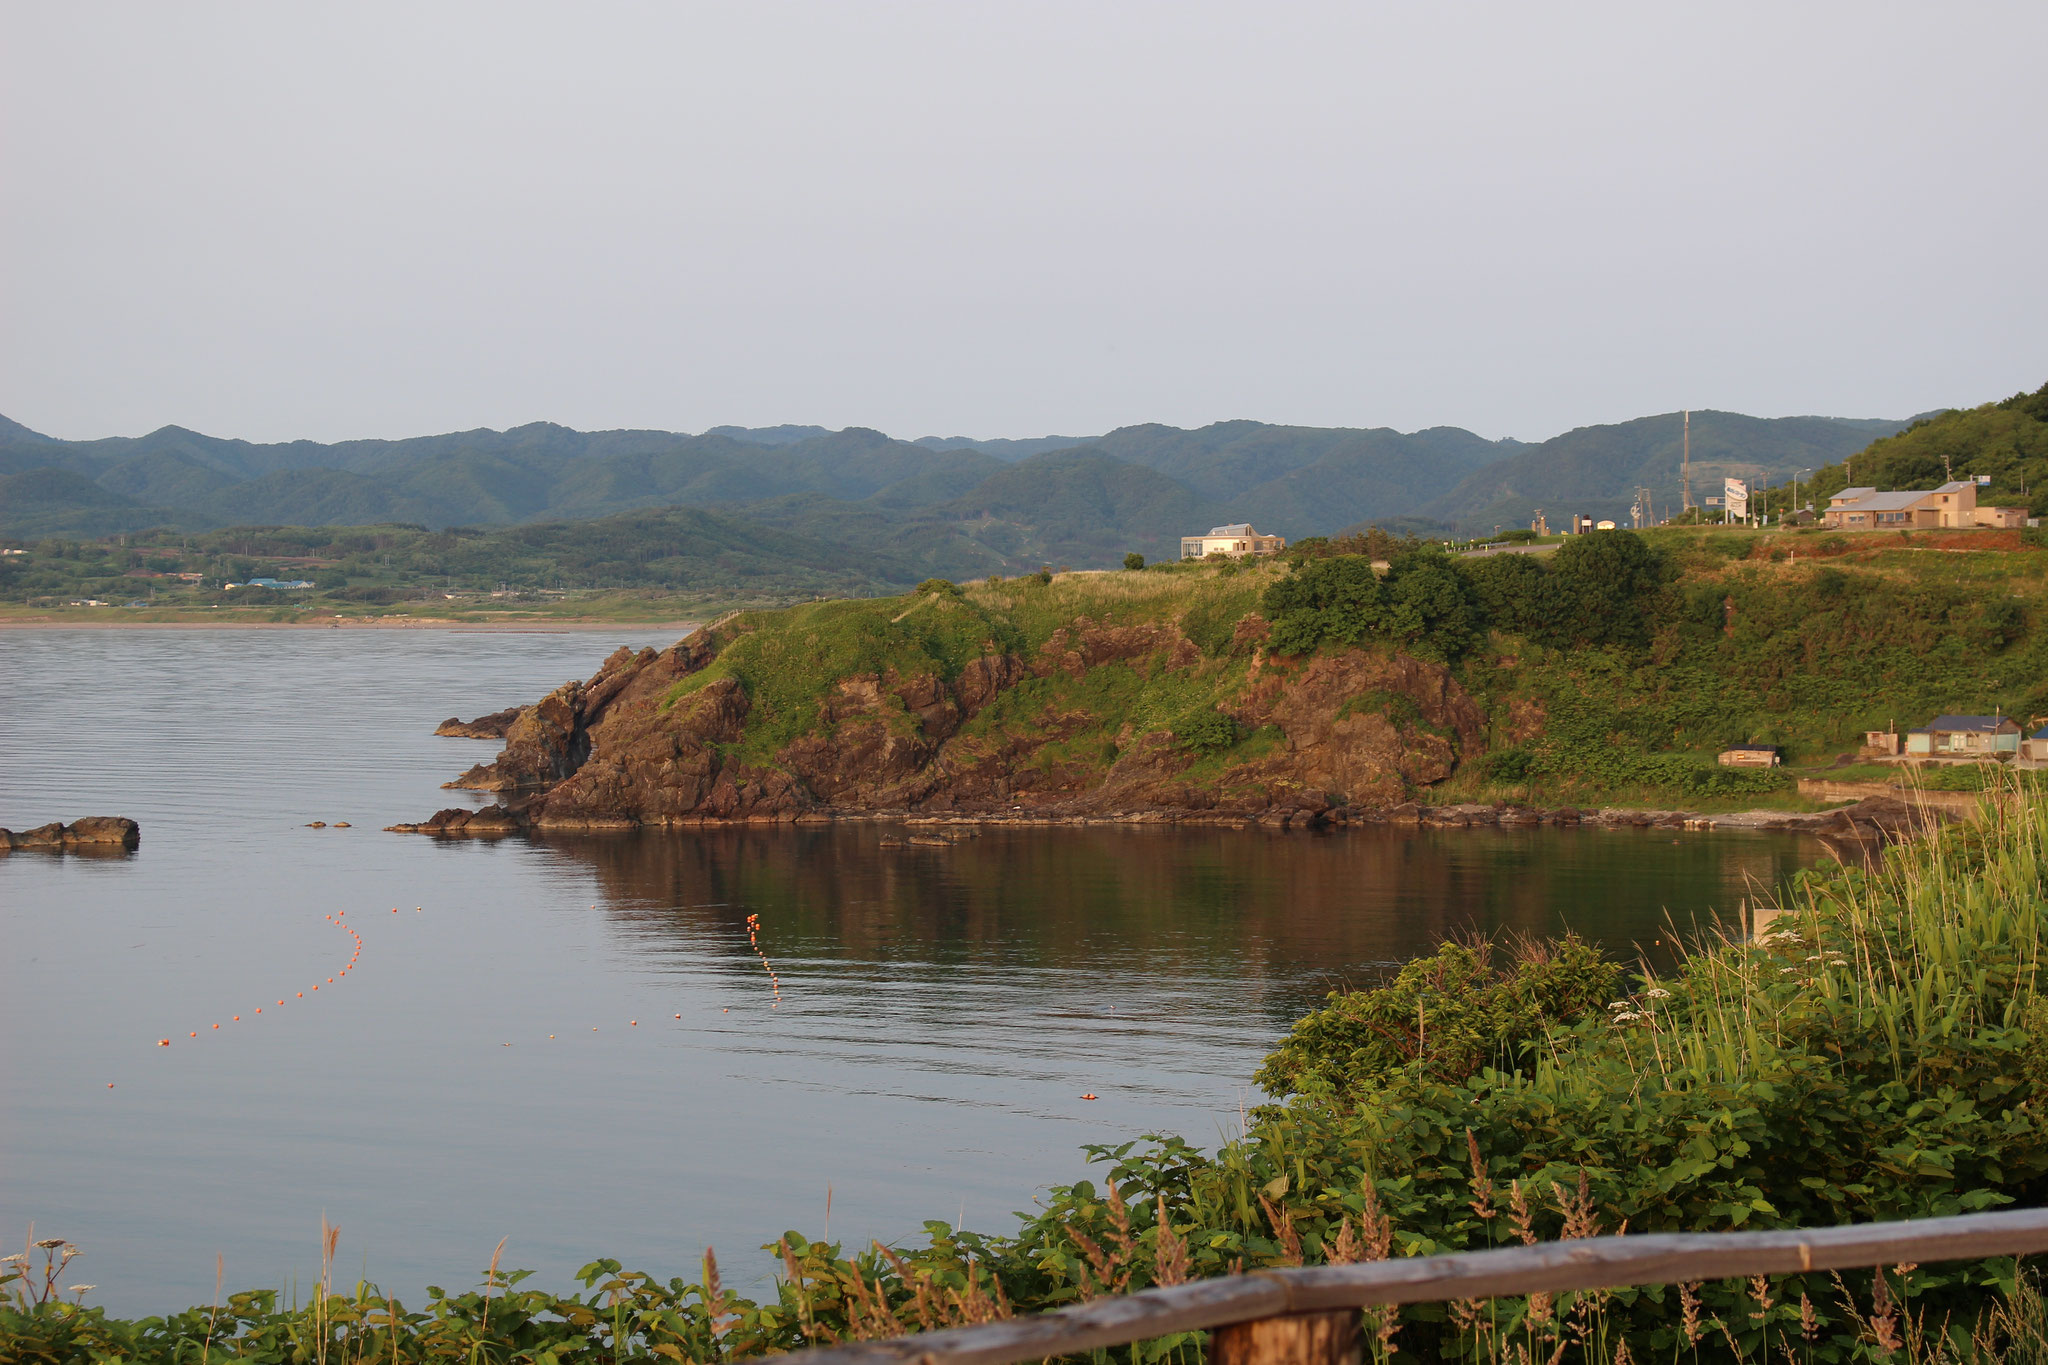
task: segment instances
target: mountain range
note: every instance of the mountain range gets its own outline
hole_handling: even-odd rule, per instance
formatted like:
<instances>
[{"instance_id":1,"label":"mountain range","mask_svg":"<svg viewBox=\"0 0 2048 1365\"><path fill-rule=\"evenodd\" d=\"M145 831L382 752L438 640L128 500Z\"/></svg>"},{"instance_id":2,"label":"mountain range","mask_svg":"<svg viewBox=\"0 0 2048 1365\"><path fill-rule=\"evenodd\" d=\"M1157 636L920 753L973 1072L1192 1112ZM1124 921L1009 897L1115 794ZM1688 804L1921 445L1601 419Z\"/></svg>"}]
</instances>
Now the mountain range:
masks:
<instances>
[{"instance_id":1,"label":"mountain range","mask_svg":"<svg viewBox=\"0 0 2048 1365\"><path fill-rule=\"evenodd\" d=\"M197 531L231 525L360 525L404 522L432 528L578 521L667 507L714 509L727 518L853 547L882 545L958 574L1064 562L1080 568L1114 562L1127 550L1170 557L1183 533L1234 520L1297 539L1372 523L1421 530L1473 532L1526 523L1539 507L1555 526L1572 513L1622 519L1640 487L1659 512L1678 503L1682 419L1676 413L1578 429L1539 443L1487 439L1453 426L1408 432L1225 421L1192 430L1147 423L1084 438L899 440L866 428L719 427L698 435L649 430L581 431L546 423L406 439L256 444L167 426L142 437L60 441L0 417L0 531L12 536L92 537L163 527ZM1724 474L1779 482L1796 472L1832 463L1906 427L1906 421L1804 417L1768 419L1701 410L1691 415L1693 496L1716 492Z\"/></svg>"}]
</instances>

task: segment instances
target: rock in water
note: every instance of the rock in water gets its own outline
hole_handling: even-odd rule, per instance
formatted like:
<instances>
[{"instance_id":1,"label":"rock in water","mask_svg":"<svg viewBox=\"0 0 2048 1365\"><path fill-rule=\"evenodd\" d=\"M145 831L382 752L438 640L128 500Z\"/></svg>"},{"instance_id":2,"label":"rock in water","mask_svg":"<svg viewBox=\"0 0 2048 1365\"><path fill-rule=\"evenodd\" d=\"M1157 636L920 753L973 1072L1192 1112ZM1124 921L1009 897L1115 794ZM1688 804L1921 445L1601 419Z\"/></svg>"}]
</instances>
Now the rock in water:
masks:
<instances>
[{"instance_id":1,"label":"rock in water","mask_svg":"<svg viewBox=\"0 0 2048 1365\"><path fill-rule=\"evenodd\" d=\"M465 722L458 717L450 717L439 725L434 733L439 736L494 740L503 740L508 730L524 708L512 707Z\"/></svg>"},{"instance_id":2,"label":"rock in water","mask_svg":"<svg viewBox=\"0 0 2048 1365\"><path fill-rule=\"evenodd\" d=\"M15 850L74 851L110 852L134 850L139 844L139 827L133 819L101 816L83 818L68 825L56 822L18 833L0 829L0 854Z\"/></svg>"}]
</instances>

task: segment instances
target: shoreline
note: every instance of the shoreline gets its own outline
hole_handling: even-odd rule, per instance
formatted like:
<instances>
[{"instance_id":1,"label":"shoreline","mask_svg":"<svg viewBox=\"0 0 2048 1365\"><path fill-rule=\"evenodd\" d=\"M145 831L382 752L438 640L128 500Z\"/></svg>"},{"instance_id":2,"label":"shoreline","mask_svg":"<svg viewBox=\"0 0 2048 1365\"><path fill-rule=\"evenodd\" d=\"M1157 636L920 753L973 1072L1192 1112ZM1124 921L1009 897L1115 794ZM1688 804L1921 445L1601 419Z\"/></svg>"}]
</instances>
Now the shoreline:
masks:
<instances>
[{"instance_id":1,"label":"shoreline","mask_svg":"<svg viewBox=\"0 0 2048 1365\"><path fill-rule=\"evenodd\" d=\"M1384 827L1439 830L1567 828L1632 829L1685 832L1793 833L1857 843L1896 841L1901 835L1923 833L1964 813L1940 804L1874 797L1818 813L1767 809L1712 813L1656 808L1615 807L1550 809L1471 803L1352 811L1290 810L1253 813L1171 809L1118 812L943 812L810 810L746 816L710 816L645 822L629 817L531 824L502 805L444 810L428 821L385 826L384 831L442 839L611 835L725 829L873 824L894 825L911 832L1010 827L1213 827L1327 833L1351 828ZM935 834L932 842L951 842Z\"/></svg>"},{"instance_id":2,"label":"shoreline","mask_svg":"<svg viewBox=\"0 0 2048 1365\"><path fill-rule=\"evenodd\" d=\"M73 618L47 618L29 619L0 617L0 630L210 630L235 629L270 630L437 630L483 632L554 633L605 631L614 629L658 632L677 631L681 636L702 626L702 621L639 621L598 618L535 618L501 621L466 621L447 618L326 618L314 620L272 621L244 619L136 620Z\"/></svg>"}]
</instances>

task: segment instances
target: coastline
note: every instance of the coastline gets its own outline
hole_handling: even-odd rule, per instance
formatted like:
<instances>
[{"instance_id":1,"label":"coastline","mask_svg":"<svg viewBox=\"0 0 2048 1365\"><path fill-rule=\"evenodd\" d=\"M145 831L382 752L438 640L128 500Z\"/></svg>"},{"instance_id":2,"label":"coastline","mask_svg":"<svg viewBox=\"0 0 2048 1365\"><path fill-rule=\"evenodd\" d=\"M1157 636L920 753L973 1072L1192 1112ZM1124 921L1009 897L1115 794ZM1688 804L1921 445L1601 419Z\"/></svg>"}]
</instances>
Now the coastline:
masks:
<instances>
[{"instance_id":1,"label":"coastline","mask_svg":"<svg viewBox=\"0 0 2048 1365\"><path fill-rule=\"evenodd\" d=\"M597 617L531 618L483 621L430 617L331 618L281 621L240 618L176 620L135 620L56 617L30 618L0 617L0 630L213 630L228 629L284 630L437 630L482 632L550 633L593 632L619 629L687 634L703 625L702 621L643 621Z\"/></svg>"},{"instance_id":2,"label":"coastline","mask_svg":"<svg viewBox=\"0 0 2048 1365\"><path fill-rule=\"evenodd\" d=\"M673 817L653 822L627 817L532 822L518 810L501 805L443 810L427 821L384 826L385 832L422 834L439 839L604 835L710 829L876 824L933 834L933 842L952 842L937 831L1009 827L1079 827L1182 826L1326 833L1362 827L1535 829L1541 827L1656 830L1670 832L1769 832L1809 834L1830 842L1885 843L1932 830L1967 814L1940 804L1874 797L1818 813L1763 809L1714 813L1655 808L1614 807L1545 809L1473 803L1433 806L1410 803L1388 809L1272 810L1256 813L1168 808L1118 812L1037 811L929 812L816 809L733 816Z\"/></svg>"}]
</instances>

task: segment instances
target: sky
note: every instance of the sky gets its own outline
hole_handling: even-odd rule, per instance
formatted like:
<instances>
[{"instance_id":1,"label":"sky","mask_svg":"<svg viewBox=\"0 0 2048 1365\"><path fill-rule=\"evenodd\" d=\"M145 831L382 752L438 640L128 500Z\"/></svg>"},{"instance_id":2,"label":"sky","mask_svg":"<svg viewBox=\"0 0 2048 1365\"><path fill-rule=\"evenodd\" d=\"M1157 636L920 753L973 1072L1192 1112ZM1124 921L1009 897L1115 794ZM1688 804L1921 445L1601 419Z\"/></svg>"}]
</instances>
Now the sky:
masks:
<instances>
[{"instance_id":1,"label":"sky","mask_svg":"<svg viewBox=\"0 0 2048 1365\"><path fill-rule=\"evenodd\" d=\"M2012 4L1040 3L372 3L324 6L11 0L0 12L0 413L55 436L136 435L169 423L254 440L391 437L547 420L583 428L814 424L918 435L1087 435L1139 421L1191 426L1228 418L1339 426L1456 426L1521 439L1683 407L1887 417L1999 398L2048 381L2048 184L2039 169L2048 117L2048 4Z\"/></svg>"}]
</instances>

